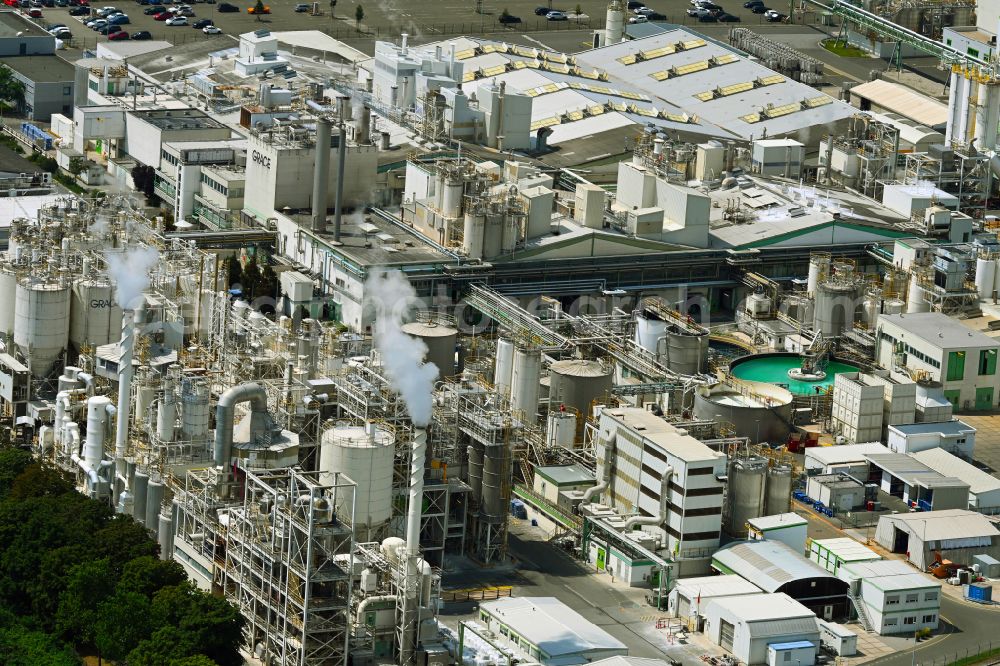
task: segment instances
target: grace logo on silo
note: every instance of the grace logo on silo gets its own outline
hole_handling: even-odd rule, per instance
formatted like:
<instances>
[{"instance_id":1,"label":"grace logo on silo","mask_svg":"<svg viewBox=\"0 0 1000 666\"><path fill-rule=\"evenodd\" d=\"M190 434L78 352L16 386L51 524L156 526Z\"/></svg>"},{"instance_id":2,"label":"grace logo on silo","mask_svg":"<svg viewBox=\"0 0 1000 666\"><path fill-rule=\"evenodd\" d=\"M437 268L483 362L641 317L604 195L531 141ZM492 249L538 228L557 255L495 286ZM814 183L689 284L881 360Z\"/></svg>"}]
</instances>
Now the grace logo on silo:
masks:
<instances>
[{"instance_id":1,"label":"grace logo on silo","mask_svg":"<svg viewBox=\"0 0 1000 666\"><path fill-rule=\"evenodd\" d=\"M256 150L252 150L251 157L252 161L262 166L267 169L270 169L271 165L271 157L264 155Z\"/></svg>"}]
</instances>

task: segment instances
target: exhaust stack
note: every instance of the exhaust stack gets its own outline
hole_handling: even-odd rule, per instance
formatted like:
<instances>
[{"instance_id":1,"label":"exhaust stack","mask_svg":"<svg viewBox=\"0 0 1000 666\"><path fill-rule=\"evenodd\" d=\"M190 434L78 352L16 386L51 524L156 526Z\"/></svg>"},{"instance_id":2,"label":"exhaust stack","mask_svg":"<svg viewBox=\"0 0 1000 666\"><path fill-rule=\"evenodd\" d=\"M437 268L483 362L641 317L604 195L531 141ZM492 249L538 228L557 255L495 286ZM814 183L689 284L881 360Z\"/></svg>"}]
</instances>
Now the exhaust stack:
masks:
<instances>
[{"instance_id":1,"label":"exhaust stack","mask_svg":"<svg viewBox=\"0 0 1000 666\"><path fill-rule=\"evenodd\" d=\"M316 139L316 162L315 166L312 199L312 212L311 227L313 231L320 232L325 231L326 223L327 199L330 176L330 147L332 132L332 127L329 119L321 117L317 120Z\"/></svg>"}]
</instances>

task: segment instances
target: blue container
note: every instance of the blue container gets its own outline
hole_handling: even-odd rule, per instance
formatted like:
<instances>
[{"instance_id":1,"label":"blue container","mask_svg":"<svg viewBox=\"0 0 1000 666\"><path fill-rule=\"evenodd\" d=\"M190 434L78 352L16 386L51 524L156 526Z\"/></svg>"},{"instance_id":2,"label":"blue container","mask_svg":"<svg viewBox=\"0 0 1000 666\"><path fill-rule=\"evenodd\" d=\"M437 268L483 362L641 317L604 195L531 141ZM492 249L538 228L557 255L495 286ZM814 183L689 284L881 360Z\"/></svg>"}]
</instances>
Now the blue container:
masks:
<instances>
[{"instance_id":1,"label":"blue container","mask_svg":"<svg viewBox=\"0 0 1000 666\"><path fill-rule=\"evenodd\" d=\"M990 602L992 599L992 588L990 585L982 583L972 583L966 586L966 597L971 600L981 602Z\"/></svg>"}]
</instances>

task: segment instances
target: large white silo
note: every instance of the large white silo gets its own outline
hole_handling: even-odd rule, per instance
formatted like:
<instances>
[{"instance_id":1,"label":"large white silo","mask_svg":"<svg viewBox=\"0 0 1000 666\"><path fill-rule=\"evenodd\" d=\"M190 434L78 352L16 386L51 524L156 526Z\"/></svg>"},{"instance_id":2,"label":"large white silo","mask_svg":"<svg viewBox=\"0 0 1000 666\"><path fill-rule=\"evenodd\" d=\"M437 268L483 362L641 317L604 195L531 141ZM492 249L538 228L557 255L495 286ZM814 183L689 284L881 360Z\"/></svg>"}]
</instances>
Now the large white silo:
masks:
<instances>
[{"instance_id":1,"label":"large white silo","mask_svg":"<svg viewBox=\"0 0 1000 666\"><path fill-rule=\"evenodd\" d=\"M350 520L352 509L356 538L373 538L379 530L387 525L392 513L392 482L395 436L391 431L373 424L359 425L337 423L325 430L321 439L319 470L320 483L333 485L335 473L344 474L357 484L353 506L349 497L338 492L336 506L337 514L345 521Z\"/></svg>"},{"instance_id":2,"label":"large white silo","mask_svg":"<svg viewBox=\"0 0 1000 666\"><path fill-rule=\"evenodd\" d=\"M16 346L29 361L32 374L38 378L47 377L66 349L68 340L70 316L70 290L67 284L58 281L28 277L20 280L16 288L14 338Z\"/></svg>"}]
</instances>

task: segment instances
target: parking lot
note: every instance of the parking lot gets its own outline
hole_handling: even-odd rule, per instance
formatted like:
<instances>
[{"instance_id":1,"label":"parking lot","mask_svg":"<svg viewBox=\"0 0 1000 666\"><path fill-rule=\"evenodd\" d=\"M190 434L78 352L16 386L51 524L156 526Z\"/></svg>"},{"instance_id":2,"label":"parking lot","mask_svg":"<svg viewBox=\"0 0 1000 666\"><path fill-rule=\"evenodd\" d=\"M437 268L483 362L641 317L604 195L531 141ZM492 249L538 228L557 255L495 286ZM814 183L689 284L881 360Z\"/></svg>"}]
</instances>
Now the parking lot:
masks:
<instances>
[{"instance_id":1,"label":"parking lot","mask_svg":"<svg viewBox=\"0 0 1000 666\"><path fill-rule=\"evenodd\" d=\"M319 13L295 13L293 0L273 0L268 3L272 13L258 18L245 12L256 0L238 0L231 2L241 8L240 13L221 13L218 4L193 3L189 0L195 14L188 23L209 17L228 36L263 28L279 31L294 30L320 30L370 53L375 39L394 39L403 31L410 33L412 44L433 41L460 34L483 35L498 39L548 45L547 35L560 44L561 50L576 51L590 46L590 31L603 27L607 0L585 0L552 3L552 7L569 13L569 21L550 22L534 13L536 7L549 5L537 0L483 0L483 14L476 13L474 0L438 0L418 3L407 0L339 0L332 14L328 1L321 0L315 7ZM178 44L205 39L226 40L224 35L209 36L188 26L167 26L142 13L147 8L129 0L97 0L92 7L114 6L129 15L130 23L121 27L130 33L140 30L150 31L153 39L164 39ZM97 42L108 39L83 26L79 18L69 16L69 8L43 8L42 24L62 23L68 26L73 34L72 48L94 48ZM648 6L667 17L669 22L686 24L719 36L736 23L721 24L703 23L685 13L691 6L684 0L651 0ZM768 25L762 16L742 7L742 0L716 0L724 11L739 17L744 25ZM504 9L521 19L521 23L506 26L498 21ZM363 8L364 16L359 26L354 17L358 6ZM782 4L774 7L785 14L789 10Z\"/></svg>"}]
</instances>

